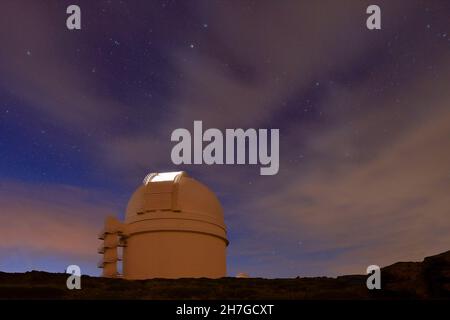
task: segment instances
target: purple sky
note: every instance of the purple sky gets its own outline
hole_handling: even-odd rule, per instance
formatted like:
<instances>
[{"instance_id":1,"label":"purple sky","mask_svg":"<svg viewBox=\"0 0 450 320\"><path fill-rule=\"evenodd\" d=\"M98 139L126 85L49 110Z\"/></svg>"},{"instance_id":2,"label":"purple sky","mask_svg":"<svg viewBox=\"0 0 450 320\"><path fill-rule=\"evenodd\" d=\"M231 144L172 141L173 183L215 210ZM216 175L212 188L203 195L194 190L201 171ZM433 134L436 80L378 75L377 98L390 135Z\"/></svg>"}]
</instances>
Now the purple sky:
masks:
<instances>
[{"instance_id":1,"label":"purple sky","mask_svg":"<svg viewBox=\"0 0 450 320\"><path fill-rule=\"evenodd\" d=\"M230 241L227 260L229 276L244 271L252 276L283 277L364 273L369 264L385 265L401 260L415 260L450 249L450 1L430 0L377 1L382 11L382 31L369 31L366 27L366 8L372 1L40 1L4 0L0 7L0 271L48 270L63 271L68 264L79 264L84 273L99 275L96 235L108 213L123 218L128 198L148 172L184 170L213 189L223 204ZM194 120L202 120L204 128L280 128L280 172L274 176L259 176L259 166L172 166L170 133L177 128L192 128ZM82 31L66 30L66 6L77 3L82 9Z\"/></svg>"}]
</instances>

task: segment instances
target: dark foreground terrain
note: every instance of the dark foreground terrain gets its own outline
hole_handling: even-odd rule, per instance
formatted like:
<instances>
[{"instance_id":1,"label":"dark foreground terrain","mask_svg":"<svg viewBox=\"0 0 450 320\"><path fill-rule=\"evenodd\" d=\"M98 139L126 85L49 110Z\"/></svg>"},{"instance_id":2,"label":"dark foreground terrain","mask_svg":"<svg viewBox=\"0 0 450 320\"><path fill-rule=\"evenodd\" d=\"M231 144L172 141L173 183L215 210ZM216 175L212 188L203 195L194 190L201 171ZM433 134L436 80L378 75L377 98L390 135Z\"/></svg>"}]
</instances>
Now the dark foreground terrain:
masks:
<instances>
[{"instance_id":1,"label":"dark foreground terrain","mask_svg":"<svg viewBox=\"0 0 450 320\"><path fill-rule=\"evenodd\" d=\"M187 279L169 280L161 279L134 281L83 276L81 282L82 290L67 290L66 285L67 275L35 271L23 273L6 273L0 272L0 299L183 299L336 299L450 299L450 251L441 254L425 258L423 262L400 262L381 269L382 289L369 291L366 287L367 275L352 275L335 278L320 277L316 278L274 279L248 278L250 279L224 278L215 280L207 279Z\"/></svg>"}]
</instances>

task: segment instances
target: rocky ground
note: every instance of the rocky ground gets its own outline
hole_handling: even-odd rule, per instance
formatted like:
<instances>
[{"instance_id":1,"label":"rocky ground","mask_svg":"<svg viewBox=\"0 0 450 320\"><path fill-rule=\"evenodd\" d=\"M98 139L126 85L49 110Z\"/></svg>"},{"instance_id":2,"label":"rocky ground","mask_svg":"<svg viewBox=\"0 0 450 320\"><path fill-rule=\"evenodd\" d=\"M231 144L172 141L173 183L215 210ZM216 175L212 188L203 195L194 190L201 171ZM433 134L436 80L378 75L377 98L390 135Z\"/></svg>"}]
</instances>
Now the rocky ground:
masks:
<instances>
[{"instance_id":1,"label":"rocky ground","mask_svg":"<svg viewBox=\"0 0 450 320\"><path fill-rule=\"evenodd\" d=\"M279 279L243 278L224 278L215 280L207 279L179 279L175 280L159 279L135 281L82 276L82 290L67 290L66 285L67 275L35 271L23 273L6 273L0 272L0 299L160 299L234 299L238 300L247 299L450 299L450 251L441 254L425 258L423 262L400 262L384 268L381 272L382 282L382 290L373 290L369 291L366 286L367 275L351 275L334 278L321 277L313 278Z\"/></svg>"}]
</instances>

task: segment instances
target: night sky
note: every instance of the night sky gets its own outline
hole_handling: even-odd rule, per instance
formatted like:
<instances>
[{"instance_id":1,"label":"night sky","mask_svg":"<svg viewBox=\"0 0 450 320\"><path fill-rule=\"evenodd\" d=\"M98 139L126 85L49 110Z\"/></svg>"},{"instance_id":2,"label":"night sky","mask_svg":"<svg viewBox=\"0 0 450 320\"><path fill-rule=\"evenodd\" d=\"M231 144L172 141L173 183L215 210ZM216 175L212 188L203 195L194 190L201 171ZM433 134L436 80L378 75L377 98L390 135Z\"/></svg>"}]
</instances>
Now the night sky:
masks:
<instances>
[{"instance_id":1,"label":"night sky","mask_svg":"<svg viewBox=\"0 0 450 320\"><path fill-rule=\"evenodd\" d=\"M382 9L382 30L369 31L366 27L366 9L373 1L80 1L45 1L3 0L0 5L0 271L21 271L34 269L63 272L70 263L79 265L83 273L98 275L97 235L108 213L123 218L128 199L147 173L184 170L216 192L223 206L230 242L227 261L230 277L242 271L252 276L285 277L365 273L368 264L386 265L402 260L415 260L450 249L450 0L375 1ZM169 136L177 127L193 130L193 120L202 120L204 128L280 128L280 170L276 176L260 176L259 165L173 165L169 154L174 145ZM81 6L82 30L69 31L66 27L66 7L72 3Z\"/></svg>"}]
</instances>

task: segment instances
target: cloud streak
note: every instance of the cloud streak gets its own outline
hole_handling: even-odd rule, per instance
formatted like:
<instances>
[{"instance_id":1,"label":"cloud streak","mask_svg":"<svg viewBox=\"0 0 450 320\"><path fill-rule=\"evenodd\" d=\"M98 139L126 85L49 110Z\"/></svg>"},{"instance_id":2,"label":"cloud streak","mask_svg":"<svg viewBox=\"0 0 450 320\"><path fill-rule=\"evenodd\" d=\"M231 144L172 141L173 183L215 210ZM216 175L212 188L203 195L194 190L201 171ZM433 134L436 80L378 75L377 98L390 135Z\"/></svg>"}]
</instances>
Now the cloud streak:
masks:
<instances>
[{"instance_id":1,"label":"cloud streak","mask_svg":"<svg viewBox=\"0 0 450 320\"><path fill-rule=\"evenodd\" d=\"M22 270L28 270L41 267L39 263L43 256L50 257L54 260L59 261L59 265L64 266L71 264L85 264L90 266L89 270L93 270L98 257L96 250L99 244L97 235L107 215L116 213L117 209L110 197L100 190L88 190L65 185L50 185L28 184L11 181L2 181L0 185L0 232L1 236L0 251L0 269L18 268ZM25 259L26 265L14 265L13 257ZM104 199L109 197L110 201Z\"/></svg>"}]
</instances>

